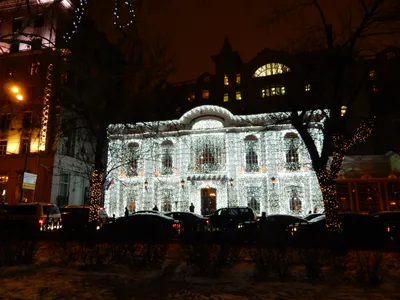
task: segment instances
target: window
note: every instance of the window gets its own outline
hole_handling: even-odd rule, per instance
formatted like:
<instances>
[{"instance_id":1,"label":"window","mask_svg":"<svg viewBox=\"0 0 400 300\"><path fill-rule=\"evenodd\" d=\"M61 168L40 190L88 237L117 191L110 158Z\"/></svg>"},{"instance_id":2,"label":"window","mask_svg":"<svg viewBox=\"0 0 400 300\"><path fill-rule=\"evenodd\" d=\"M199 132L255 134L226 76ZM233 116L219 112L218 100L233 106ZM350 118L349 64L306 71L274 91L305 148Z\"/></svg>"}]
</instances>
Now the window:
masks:
<instances>
[{"instance_id":1,"label":"window","mask_svg":"<svg viewBox=\"0 0 400 300\"><path fill-rule=\"evenodd\" d=\"M246 165L246 169L245 167L246 172L257 172L259 171L258 158L257 151L258 153L258 140L254 135L250 135L245 138L245 149L246 157L245 155Z\"/></svg>"},{"instance_id":2,"label":"window","mask_svg":"<svg viewBox=\"0 0 400 300\"><path fill-rule=\"evenodd\" d=\"M253 75L253 78L258 77L263 77L280 74L286 73L291 71L290 68L282 64L278 63L269 63L258 68Z\"/></svg>"},{"instance_id":3,"label":"window","mask_svg":"<svg viewBox=\"0 0 400 300\"><path fill-rule=\"evenodd\" d=\"M8 76L13 77L15 77L16 73L15 69L13 68L9 68L8 71Z\"/></svg>"},{"instance_id":4,"label":"window","mask_svg":"<svg viewBox=\"0 0 400 300\"><path fill-rule=\"evenodd\" d=\"M11 114L7 113L9 114L1 114L0 117L0 130L8 130L10 128L11 120Z\"/></svg>"},{"instance_id":5,"label":"window","mask_svg":"<svg viewBox=\"0 0 400 300\"><path fill-rule=\"evenodd\" d=\"M229 97L228 93L225 93L223 97L223 102L228 102L229 101Z\"/></svg>"},{"instance_id":6,"label":"window","mask_svg":"<svg viewBox=\"0 0 400 300\"><path fill-rule=\"evenodd\" d=\"M306 92L311 91L311 84L307 82L305 84L305 91L308 91Z\"/></svg>"},{"instance_id":7,"label":"window","mask_svg":"<svg viewBox=\"0 0 400 300\"><path fill-rule=\"evenodd\" d=\"M298 135L294 133L290 132L292 133L288 133L284 136L286 151L286 168L290 171L295 171L299 169L300 168L299 159L298 149L300 144Z\"/></svg>"},{"instance_id":8,"label":"window","mask_svg":"<svg viewBox=\"0 0 400 300\"><path fill-rule=\"evenodd\" d=\"M202 137L195 138L191 144L191 151L190 149L191 156L190 161L189 170L194 173L210 173L221 170L225 168L225 139L221 136L210 136L209 134Z\"/></svg>"},{"instance_id":9,"label":"window","mask_svg":"<svg viewBox=\"0 0 400 300\"><path fill-rule=\"evenodd\" d=\"M173 156L172 158L173 143L170 141L164 141L161 146L162 146L162 163L161 174L164 175L169 175L173 173Z\"/></svg>"},{"instance_id":10,"label":"window","mask_svg":"<svg viewBox=\"0 0 400 300\"><path fill-rule=\"evenodd\" d=\"M13 20L12 25L12 32L15 33L19 33L21 31L23 23L23 19L21 18L17 18Z\"/></svg>"},{"instance_id":11,"label":"window","mask_svg":"<svg viewBox=\"0 0 400 300\"><path fill-rule=\"evenodd\" d=\"M209 99L209 91L207 90L203 90L202 93L202 98L205 99Z\"/></svg>"},{"instance_id":12,"label":"window","mask_svg":"<svg viewBox=\"0 0 400 300\"><path fill-rule=\"evenodd\" d=\"M39 74L40 62L32 62L30 68L30 74L31 76L36 75L38 75Z\"/></svg>"},{"instance_id":13,"label":"window","mask_svg":"<svg viewBox=\"0 0 400 300\"><path fill-rule=\"evenodd\" d=\"M236 93L236 100L242 100L241 92L239 91L237 92Z\"/></svg>"},{"instance_id":14,"label":"window","mask_svg":"<svg viewBox=\"0 0 400 300\"><path fill-rule=\"evenodd\" d=\"M63 207L67 205L68 203L69 191L70 175L61 171L60 173L59 184L58 202L58 206L60 207Z\"/></svg>"},{"instance_id":15,"label":"window","mask_svg":"<svg viewBox=\"0 0 400 300\"><path fill-rule=\"evenodd\" d=\"M25 112L23 116L22 124L23 128L23 129L27 129L31 128L32 122L32 112Z\"/></svg>"},{"instance_id":16,"label":"window","mask_svg":"<svg viewBox=\"0 0 400 300\"><path fill-rule=\"evenodd\" d=\"M290 204L290 210L293 212L297 212L301 211L302 207L302 203L300 199L298 194L298 190L296 187L292 187L291 193Z\"/></svg>"},{"instance_id":17,"label":"window","mask_svg":"<svg viewBox=\"0 0 400 300\"><path fill-rule=\"evenodd\" d=\"M0 143L0 155L2 156L6 155L7 151L7 140L1 140Z\"/></svg>"},{"instance_id":18,"label":"window","mask_svg":"<svg viewBox=\"0 0 400 300\"><path fill-rule=\"evenodd\" d=\"M279 95L284 95L286 94L286 90L284 85L271 85L267 87L262 89L261 92L261 96L262 98L274 96Z\"/></svg>"},{"instance_id":19,"label":"window","mask_svg":"<svg viewBox=\"0 0 400 300\"><path fill-rule=\"evenodd\" d=\"M164 190L161 196L162 201L161 206L161 211L166 212L171 212L172 210L172 204L173 194L172 190L168 189L167 189L165 190Z\"/></svg>"},{"instance_id":20,"label":"window","mask_svg":"<svg viewBox=\"0 0 400 300\"><path fill-rule=\"evenodd\" d=\"M370 70L369 75L372 80L374 80L376 76L376 71L374 70Z\"/></svg>"},{"instance_id":21,"label":"window","mask_svg":"<svg viewBox=\"0 0 400 300\"><path fill-rule=\"evenodd\" d=\"M21 139L20 150L20 154L28 154L30 151L30 145L29 138L23 138Z\"/></svg>"},{"instance_id":22,"label":"window","mask_svg":"<svg viewBox=\"0 0 400 300\"><path fill-rule=\"evenodd\" d=\"M128 156L129 154L128 161L128 165L126 170L127 176L131 177L138 176L138 169L139 149L139 144L134 142L128 144Z\"/></svg>"},{"instance_id":23,"label":"window","mask_svg":"<svg viewBox=\"0 0 400 300\"><path fill-rule=\"evenodd\" d=\"M188 102L193 102L195 99L195 93L194 92L190 92L188 95Z\"/></svg>"},{"instance_id":24,"label":"window","mask_svg":"<svg viewBox=\"0 0 400 300\"><path fill-rule=\"evenodd\" d=\"M44 16L42 15L37 15L34 21L34 28L40 28L44 26Z\"/></svg>"},{"instance_id":25,"label":"window","mask_svg":"<svg viewBox=\"0 0 400 300\"><path fill-rule=\"evenodd\" d=\"M227 74L224 74L224 77L223 82L225 86L229 85L229 79Z\"/></svg>"},{"instance_id":26,"label":"window","mask_svg":"<svg viewBox=\"0 0 400 300\"><path fill-rule=\"evenodd\" d=\"M241 77L240 73L237 73L236 76L236 84L239 85L241 84Z\"/></svg>"}]
</instances>

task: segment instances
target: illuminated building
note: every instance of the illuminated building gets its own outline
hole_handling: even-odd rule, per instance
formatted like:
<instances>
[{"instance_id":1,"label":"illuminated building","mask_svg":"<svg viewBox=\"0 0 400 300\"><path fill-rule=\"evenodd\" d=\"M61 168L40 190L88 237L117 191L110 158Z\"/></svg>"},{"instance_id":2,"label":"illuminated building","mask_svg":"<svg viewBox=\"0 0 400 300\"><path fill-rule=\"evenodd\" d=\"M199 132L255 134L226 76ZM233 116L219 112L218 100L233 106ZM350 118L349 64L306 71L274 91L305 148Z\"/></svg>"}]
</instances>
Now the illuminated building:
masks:
<instances>
[{"instance_id":1,"label":"illuminated building","mask_svg":"<svg viewBox=\"0 0 400 300\"><path fill-rule=\"evenodd\" d=\"M288 213L302 215L315 209L322 211L322 197L315 174L311 169L307 152L296 131L288 124L275 125L271 114L243 115L234 115L223 107L206 105L194 108L176 120L125 125L118 124L109 126L109 142L108 168L113 182L106 191L105 208L110 215L122 216L126 207L141 210L151 209L156 205L162 211L188 210L191 203L195 205L195 213L208 214L221 207L238 206L250 206L259 214L263 211L269 213ZM316 139L320 139L318 127L323 123L319 120L314 122L311 130Z\"/></svg>"},{"instance_id":2,"label":"illuminated building","mask_svg":"<svg viewBox=\"0 0 400 300\"><path fill-rule=\"evenodd\" d=\"M54 54L61 42L74 10L74 0L62 0L49 11L43 9L54 2L49 0L30 0L30 16L24 0L0 1L0 15L2 19L0 29L0 93L0 202L15 203L22 201L30 202L35 201L53 202L59 205L68 204L81 204L89 190L89 182L77 166L80 160L78 153L82 147L77 141L77 132L63 130L66 117L65 111L57 101L62 95L58 93L60 85L67 84L68 78L62 67L58 56ZM37 175L36 190L25 189L21 194L23 171Z\"/></svg>"}]
</instances>

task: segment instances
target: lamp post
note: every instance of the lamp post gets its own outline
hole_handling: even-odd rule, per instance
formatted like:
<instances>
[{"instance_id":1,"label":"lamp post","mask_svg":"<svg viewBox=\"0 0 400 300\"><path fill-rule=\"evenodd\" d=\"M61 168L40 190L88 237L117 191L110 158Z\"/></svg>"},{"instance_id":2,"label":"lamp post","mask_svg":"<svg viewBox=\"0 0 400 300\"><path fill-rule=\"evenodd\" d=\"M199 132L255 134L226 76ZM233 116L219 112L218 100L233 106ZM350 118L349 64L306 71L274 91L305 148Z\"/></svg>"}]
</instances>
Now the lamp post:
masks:
<instances>
[{"instance_id":1,"label":"lamp post","mask_svg":"<svg viewBox=\"0 0 400 300\"><path fill-rule=\"evenodd\" d=\"M181 187L184 188L185 182L185 181L183 178L180 183L181 183Z\"/></svg>"}]
</instances>

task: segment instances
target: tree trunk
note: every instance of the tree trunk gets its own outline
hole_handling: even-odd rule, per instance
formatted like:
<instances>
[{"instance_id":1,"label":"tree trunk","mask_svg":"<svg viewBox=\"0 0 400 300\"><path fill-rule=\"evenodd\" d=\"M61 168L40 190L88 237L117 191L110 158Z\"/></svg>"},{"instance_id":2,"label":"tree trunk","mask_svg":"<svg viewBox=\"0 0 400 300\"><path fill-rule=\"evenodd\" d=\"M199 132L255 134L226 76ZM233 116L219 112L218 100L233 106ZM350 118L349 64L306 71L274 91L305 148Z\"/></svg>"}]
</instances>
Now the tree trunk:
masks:
<instances>
[{"instance_id":1,"label":"tree trunk","mask_svg":"<svg viewBox=\"0 0 400 300\"><path fill-rule=\"evenodd\" d=\"M336 178L338 177L325 169L317 172L317 176L321 190L323 198L325 212L326 222L326 229L331 232L341 232L341 223L338 217L337 193L336 186Z\"/></svg>"},{"instance_id":2,"label":"tree trunk","mask_svg":"<svg viewBox=\"0 0 400 300\"><path fill-rule=\"evenodd\" d=\"M106 142L106 129L101 131L96 142L95 154L95 158L94 169L90 177L90 200L89 221L94 223L98 221L99 217L98 211L101 203L103 193L104 175L104 161L103 161Z\"/></svg>"}]
</instances>

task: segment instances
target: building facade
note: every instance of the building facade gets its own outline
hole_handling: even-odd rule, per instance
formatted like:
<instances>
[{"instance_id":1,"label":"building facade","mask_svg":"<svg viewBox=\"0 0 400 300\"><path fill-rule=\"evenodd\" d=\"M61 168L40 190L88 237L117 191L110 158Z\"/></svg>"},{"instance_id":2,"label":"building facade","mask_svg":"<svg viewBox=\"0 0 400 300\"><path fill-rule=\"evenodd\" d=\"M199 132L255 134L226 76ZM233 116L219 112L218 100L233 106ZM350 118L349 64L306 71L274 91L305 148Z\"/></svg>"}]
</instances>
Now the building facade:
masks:
<instances>
[{"instance_id":1,"label":"building facade","mask_svg":"<svg viewBox=\"0 0 400 300\"><path fill-rule=\"evenodd\" d=\"M105 208L109 215L123 216L125 206L131 211L152 209L155 205L162 211L188 211L192 202L195 207L195 212L203 215L211 213L219 208L233 206L250 206L259 214L264 211L269 214L278 213L289 213L303 215L314 209L322 210L322 197L315 174L311 169L310 160L302 142L295 130L288 124L276 125L271 114L243 115L235 115L220 106L205 105L192 109L177 120L144 123L132 125L110 125L109 130L109 178L105 198ZM316 140L320 139L318 127L322 123L315 121L313 130Z\"/></svg>"},{"instance_id":2,"label":"building facade","mask_svg":"<svg viewBox=\"0 0 400 300\"><path fill-rule=\"evenodd\" d=\"M0 63L0 202L10 203L27 202L52 202L61 206L68 204L79 204L88 199L89 186L88 176L83 172L81 152L84 147L87 153L93 147L83 144L76 130L65 130L64 124L68 118L68 114L60 104L60 87L68 84L68 74L63 67L62 55L54 55L57 47L63 43L63 36L71 19L71 13L75 11L74 1L63 0L56 4L51 1L30 1L30 10L27 9L26 1L0 1L0 46L1 50ZM23 187L24 172L37 175L35 189Z\"/></svg>"}]
</instances>

